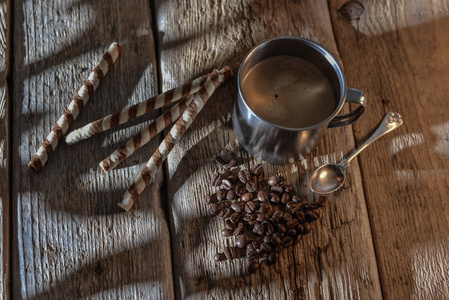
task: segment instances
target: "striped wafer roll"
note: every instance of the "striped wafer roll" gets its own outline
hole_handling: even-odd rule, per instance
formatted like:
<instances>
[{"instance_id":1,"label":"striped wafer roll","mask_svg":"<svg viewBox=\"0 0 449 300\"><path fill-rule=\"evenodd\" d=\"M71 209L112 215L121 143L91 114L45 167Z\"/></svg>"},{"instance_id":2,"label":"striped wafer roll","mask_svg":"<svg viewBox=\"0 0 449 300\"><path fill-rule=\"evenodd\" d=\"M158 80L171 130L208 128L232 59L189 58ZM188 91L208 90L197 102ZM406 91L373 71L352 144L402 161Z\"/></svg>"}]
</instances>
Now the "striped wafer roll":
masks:
<instances>
[{"instance_id":1,"label":"striped wafer roll","mask_svg":"<svg viewBox=\"0 0 449 300\"><path fill-rule=\"evenodd\" d=\"M189 95L187 98L179 102L168 111L163 114L154 121L145 129L136 135L120 148L116 150L99 164L102 169L106 172L114 168L138 149L147 143L155 136L179 118L186 108L192 101L195 95ZM219 76L219 85L228 78L224 76Z\"/></svg>"},{"instance_id":2,"label":"striped wafer roll","mask_svg":"<svg viewBox=\"0 0 449 300\"><path fill-rule=\"evenodd\" d=\"M207 74L183 85L165 92L134 105L90 123L69 133L65 139L67 144L70 145L86 139L94 135L114 127L132 120L144 114L177 101L189 95L197 93L204 84L209 75Z\"/></svg>"},{"instance_id":3,"label":"striped wafer roll","mask_svg":"<svg viewBox=\"0 0 449 300\"><path fill-rule=\"evenodd\" d=\"M122 51L122 46L115 42L110 45L110 46L90 75L71 102L67 109L59 119L42 145L38 150L29 163L28 166L36 171L40 171L47 161L49 157L56 148L61 138L67 131L69 127L77 117L84 106L97 88L99 84L107 73Z\"/></svg>"},{"instance_id":4,"label":"striped wafer roll","mask_svg":"<svg viewBox=\"0 0 449 300\"><path fill-rule=\"evenodd\" d=\"M116 150L99 164L102 169L106 172L114 168L129 156L133 154L138 149L150 141L155 136L179 118L179 117L191 103L195 95L189 95L187 98L179 102L168 111L163 114L150 124L149 126L129 140L125 145Z\"/></svg>"},{"instance_id":5,"label":"striped wafer roll","mask_svg":"<svg viewBox=\"0 0 449 300\"><path fill-rule=\"evenodd\" d=\"M223 68L224 72L220 74L215 70L207 80L205 84L197 94L192 102L187 108L169 132L143 169L136 178L134 182L125 193L121 201L118 205L127 211L130 209L135 202L138 196L140 195L175 145L182 137L185 132L190 126L219 84L219 76L223 76L228 79L232 74L232 70L228 67Z\"/></svg>"}]
</instances>

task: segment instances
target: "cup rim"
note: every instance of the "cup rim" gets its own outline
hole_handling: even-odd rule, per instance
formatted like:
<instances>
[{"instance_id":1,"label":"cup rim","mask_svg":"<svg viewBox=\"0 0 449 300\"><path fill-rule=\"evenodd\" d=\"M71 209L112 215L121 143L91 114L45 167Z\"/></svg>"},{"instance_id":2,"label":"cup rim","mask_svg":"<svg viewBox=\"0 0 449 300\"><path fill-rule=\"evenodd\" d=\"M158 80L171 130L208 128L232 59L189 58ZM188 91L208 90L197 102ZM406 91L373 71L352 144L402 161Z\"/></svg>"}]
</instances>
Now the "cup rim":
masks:
<instances>
[{"instance_id":1,"label":"cup rim","mask_svg":"<svg viewBox=\"0 0 449 300\"><path fill-rule=\"evenodd\" d=\"M238 91L240 98L248 110L257 118L261 121L279 129L296 132L309 130L317 128L329 122L339 113L343 106L346 98L347 89L345 76L340 65L335 57L331 52L321 45L311 40L298 36L291 36L288 35L284 36L279 36L267 39L254 46L246 55L242 61L239 68L237 77ZM241 75L243 67L248 58L256 52L261 47L265 44L274 40L281 40L286 39L298 40L310 46L317 51L331 64L339 79L340 87L342 92L341 93L338 105L331 115L319 123L306 127L301 127L297 128L293 127L285 127L271 122L258 115L249 105L246 101L243 95L241 85Z\"/></svg>"}]
</instances>

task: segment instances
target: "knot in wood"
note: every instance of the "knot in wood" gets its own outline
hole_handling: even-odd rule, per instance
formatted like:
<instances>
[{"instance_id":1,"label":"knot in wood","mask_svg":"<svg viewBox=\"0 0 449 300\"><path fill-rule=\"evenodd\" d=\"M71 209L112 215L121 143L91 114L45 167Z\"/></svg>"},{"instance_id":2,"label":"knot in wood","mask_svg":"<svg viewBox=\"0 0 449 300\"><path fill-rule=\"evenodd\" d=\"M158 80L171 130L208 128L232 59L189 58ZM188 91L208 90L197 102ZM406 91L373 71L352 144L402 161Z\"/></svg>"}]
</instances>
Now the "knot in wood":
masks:
<instances>
[{"instance_id":1,"label":"knot in wood","mask_svg":"<svg viewBox=\"0 0 449 300\"><path fill-rule=\"evenodd\" d=\"M346 19L349 20L359 20L364 11L364 7L360 2L356 1L350 1L346 3L337 11Z\"/></svg>"}]
</instances>

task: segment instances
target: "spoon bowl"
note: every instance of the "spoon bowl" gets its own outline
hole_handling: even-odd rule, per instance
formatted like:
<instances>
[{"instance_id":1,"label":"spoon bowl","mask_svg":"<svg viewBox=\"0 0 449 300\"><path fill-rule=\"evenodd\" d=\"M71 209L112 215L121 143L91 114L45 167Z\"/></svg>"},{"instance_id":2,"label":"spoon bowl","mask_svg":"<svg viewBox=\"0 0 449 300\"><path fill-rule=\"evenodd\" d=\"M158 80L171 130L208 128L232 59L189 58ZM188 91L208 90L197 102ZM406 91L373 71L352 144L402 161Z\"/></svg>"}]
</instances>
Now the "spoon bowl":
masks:
<instances>
[{"instance_id":1,"label":"spoon bowl","mask_svg":"<svg viewBox=\"0 0 449 300\"><path fill-rule=\"evenodd\" d=\"M394 112L387 112L375 132L353 153L346 159L345 159L338 164L330 164L324 165L317 169L313 174L310 183L310 187L313 192L319 194L327 194L338 190L343 184L345 180L345 170L350 164L351 160L355 157L368 146L382 136L394 130L403 124L403 120L399 114Z\"/></svg>"},{"instance_id":2,"label":"spoon bowl","mask_svg":"<svg viewBox=\"0 0 449 300\"><path fill-rule=\"evenodd\" d=\"M321 194L327 194L335 191L340 188L343 184L345 180L345 169L343 166L336 164L328 164L322 166L313 173L310 184L311 189L314 193Z\"/></svg>"}]
</instances>

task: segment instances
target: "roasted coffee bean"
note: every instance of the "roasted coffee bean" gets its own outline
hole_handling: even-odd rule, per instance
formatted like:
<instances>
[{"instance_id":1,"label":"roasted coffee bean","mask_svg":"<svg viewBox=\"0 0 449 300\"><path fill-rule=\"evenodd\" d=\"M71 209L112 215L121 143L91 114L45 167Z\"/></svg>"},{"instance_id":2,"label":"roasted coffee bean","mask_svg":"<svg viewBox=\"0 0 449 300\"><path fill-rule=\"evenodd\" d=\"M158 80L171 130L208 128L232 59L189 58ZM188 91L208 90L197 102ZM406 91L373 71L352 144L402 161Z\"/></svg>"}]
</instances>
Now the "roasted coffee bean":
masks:
<instances>
[{"instance_id":1,"label":"roasted coffee bean","mask_svg":"<svg viewBox=\"0 0 449 300\"><path fill-rule=\"evenodd\" d=\"M223 253L216 253L214 256L214 261L217 262L223 261L226 257L225 256Z\"/></svg>"},{"instance_id":2,"label":"roasted coffee bean","mask_svg":"<svg viewBox=\"0 0 449 300\"><path fill-rule=\"evenodd\" d=\"M254 165L251 169L251 173L257 176L260 175L263 171L262 165L260 164L256 164L258 165Z\"/></svg>"},{"instance_id":3,"label":"roasted coffee bean","mask_svg":"<svg viewBox=\"0 0 449 300\"><path fill-rule=\"evenodd\" d=\"M308 234L311 230L311 226L309 222L305 222L303 223L304 229L303 235L304 234Z\"/></svg>"},{"instance_id":4,"label":"roasted coffee bean","mask_svg":"<svg viewBox=\"0 0 449 300\"><path fill-rule=\"evenodd\" d=\"M216 197L218 201L221 201L225 199L226 195L226 191L222 189L219 189L216 194Z\"/></svg>"},{"instance_id":5,"label":"roasted coffee bean","mask_svg":"<svg viewBox=\"0 0 449 300\"><path fill-rule=\"evenodd\" d=\"M292 201L297 202L301 202L301 199L299 195L294 194L292 197Z\"/></svg>"},{"instance_id":6,"label":"roasted coffee bean","mask_svg":"<svg viewBox=\"0 0 449 300\"><path fill-rule=\"evenodd\" d=\"M277 210L279 211L274 212L272 216L274 218L278 220L279 221L283 218L284 214L284 212L280 210Z\"/></svg>"},{"instance_id":7,"label":"roasted coffee bean","mask_svg":"<svg viewBox=\"0 0 449 300\"><path fill-rule=\"evenodd\" d=\"M282 194L281 203L285 204L289 202L290 202L290 198L291 198L289 194L288 193L284 193Z\"/></svg>"},{"instance_id":8,"label":"roasted coffee bean","mask_svg":"<svg viewBox=\"0 0 449 300\"><path fill-rule=\"evenodd\" d=\"M253 232L259 235L263 235L265 231L265 226L262 224L257 224L255 227L254 225Z\"/></svg>"},{"instance_id":9,"label":"roasted coffee bean","mask_svg":"<svg viewBox=\"0 0 449 300\"><path fill-rule=\"evenodd\" d=\"M221 232L222 236L227 237L231 236L231 230L227 229L223 229Z\"/></svg>"},{"instance_id":10,"label":"roasted coffee bean","mask_svg":"<svg viewBox=\"0 0 449 300\"><path fill-rule=\"evenodd\" d=\"M229 217L229 219L233 224L237 224L240 219L241 215L239 214L241 213L235 212Z\"/></svg>"},{"instance_id":11,"label":"roasted coffee bean","mask_svg":"<svg viewBox=\"0 0 449 300\"><path fill-rule=\"evenodd\" d=\"M287 209L292 210L299 205L297 204L299 203L293 202L295 201L291 201L287 203L286 204Z\"/></svg>"},{"instance_id":12,"label":"roasted coffee bean","mask_svg":"<svg viewBox=\"0 0 449 300\"><path fill-rule=\"evenodd\" d=\"M211 204L213 201L212 202L212 197L210 195L206 195L205 197L205 201L207 205Z\"/></svg>"},{"instance_id":13,"label":"roasted coffee bean","mask_svg":"<svg viewBox=\"0 0 449 300\"><path fill-rule=\"evenodd\" d=\"M295 229L289 229L286 233L286 235L291 236L296 236L297 234L297 230Z\"/></svg>"},{"instance_id":14,"label":"roasted coffee bean","mask_svg":"<svg viewBox=\"0 0 449 300\"><path fill-rule=\"evenodd\" d=\"M316 221L319 217L318 213L315 211L312 210L307 212L306 211L305 216L306 220L310 222Z\"/></svg>"},{"instance_id":15,"label":"roasted coffee bean","mask_svg":"<svg viewBox=\"0 0 449 300\"><path fill-rule=\"evenodd\" d=\"M225 247L224 252L224 256L225 254L226 259L231 260L233 259L233 256L231 252L231 247Z\"/></svg>"},{"instance_id":16,"label":"roasted coffee bean","mask_svg":"<svg viewBox=\"0 0 449 300\"><path fill-rule=\"evenodd\" d=\"M235 199L235 194L233 190L229 190L227 193L226 198L227 200L231 200Z\"/></svg>"},{"instance_id":17,"label":"roasted coffee bean","mask_svg":"<svg viewBox=\"0 0 449 300\"><path fill-rule=\"evenodd\" d=\"M293 190L292 186L290 185L284 185L284 191L287 193L291 193Z\"/></svg>"},{"instance_id":18,"label":"roasted coffee bean","mask_svg":"<svg viewBox=\"0 0 449 300\"><path fill-rule=\"evenodd\" d=\"M318 205L321 207L325 206L326 202L327 202L327 198L324 196L320 196L318 199Z\"/></svg>"},{"instance_id":19,"label":"roasted coffee bean","mask_svg":"<svg viewBox=\"0 0 449 300\"><path fill-rule=\"evenodd\" d=\"M282 186L274 185L276 186L271 186L271 191L275 192L280 194L281 193L283 192L283 188Z\"/></svg>"},{"instance_id":20,"label":"roasted coffee bean","mask_svg":"<svg viewBox=\"0 0 449 300\"><path fill-rule=\"evenodd\" d=\"M238 176L239 180L243 183L247 183L250 179L251 181L251 176L250 171L249 171L245 169L239 171Z\"/></svg>"},{"instance_id":21,"label":"roasted coffee bean","mask_svg":"<svg viewBox=\"0 0 449 300\"><path fill-rule=\"evenodd\" d=\"M257 195L259 201L264 202L268 202L269 198L269 196L267 192L260 190Z\"/></svg>"},{"instance_id":22,"label":"roasted coffee bean","mask_svg":"<svg viewBox=\"0 0 449 300\"><path fill-rule=\"evenodd\" d=\"M276 246L280 245L281 241L281 240L278 236L272 235L274 236L265 236L263 241L266 243L268 243L274 246Z\"/></svg>"},{"instance_id":23,"label":"roasted coffee bean","mask_svg":"<svg viewBox=\"0 0 449 300\"><path fill-rule=\"evenodd\" d=\"M227 219L231 217L230 216L234 213L233 210L229 209L225 209L225 214L223 215L223 219Z\"/></svg>"},{"instance_id":24,"label":"roasted coffee bean","mask_svg":"<svg viewBox=\"0 0 449 300\"><path fill-rule=\"evenodd\" d=\"M257 204L252 201L250 201L246 203L244 209L247 213L253 213L257 208Z\"/></svg>"},{"instance_id":25,"label":"roasted coffee bean","mask_svg":"<svg viewBox=\"0 0 449 300\"><path fill-rule=\"evenodd\" d=\"M278 253L282 251L283 249L283 247L279 245L280 246L276 246L274 249L276 253Z\"/></svg>"},{"instance_id":26,"label":"roasted coffee bean","mask_svg":"<svg viewBox=\"0 0 449 300\"><path fill-rule=\"evenodd\" d=\"M237 164L237 160L235 158L231 158L227 164L224 166L229 169L233 167Z\"/></svg>"},{"instance_id":27,"label":"roasted coffee bean","mask_svg":"<svg viewBox=\"0 0 449 300\"><path fill-rule=\"evenodd\" d=\"M237 236L243 233L244 229L244 224L241 222L240 221L237 225L236 229L234 230L232 234L233 236Z\"/></svg>"},{"instance_id":28,"label":"roasted coffee bean","mask_svg":"<svg viewBox=\"0 0 449 300\"><path fill-rule=\"evenodd\" d=\"M259 208L258 212L261 213L268 213L270 209L270 205L267 203L261 203L259 207Z\"/></svg>"},{"instance_id":29,"label":"roasted coffee bean","mask_svg":"<svg viewBox=\"0 0 449 300\"><path fill-rule=\"evenodd\" d=\"M285 233L287 230L285 225L281 223L278 223L276 227L277 227L278 232L283 233Z\"/></svg>"},{"instance_id":30,"label":"roasted coffee bean","mask_svg":"<svg viewBox=\"0 0 449 300\"><path fill-rule=\"evenodd\" d=\"M292 219L292 215L291 214L287 212L287 213L284 214L282 219L287 222Z\"/></svg>"},{"instance_id":31,"label":"roasted coffee bean","mask_svg":"<svg viewBox=\"0 0 449 300\"><path fill-rule=\"evenodd\" d=\"M238 178L237 177L233 175L230 175L225 178L228 180L233 184L235 184L238 180Z\"/></svg>"},{"instance_id":32,"label":"roasted coffee bean","mask_svg":"<svg viewBox=\"0 0 449 300\"><path fill-rule=\"evenodd\" d=\"M304 226L301 224L299 224L296 229L297 229L297 233L300 235L302 235L304 232Z\"/></svg>"},{"instance_id":33,"label":"roasted coffee bean","mask_svg":"<svg viewBox=\"0 0 449 300\"><path fill-rule=\"evenodd\" d=\"M244 221L248 223L251 221L255 220L256 217L255 214L246 213L243 218Z\"/></svg>"},{"instance_id":34,"label":"roasted coffee bean","mask_svg":"<svg viewBox=\"0 0 449 300\"><path fill-rule=\"evenodd\" d=\"M295 214L295 216L298 220L299 222L303 222L305 220L305 216L304 212L300 211L297 211Z\"/></svg>"},{"instance_id":35,"label":"roasted coffee bean","mask_svg":"<svg viewBox=\"0 0 449 300\"><path fill-rule=\"evenodd\" d=\"M237 236L235 240L236 246L240 248L245 248L248 243L249 242L247 236L244 234L240 234L242 235Z\"/></svg>"},{"instance_id":36,"label":"roasted coffee bean","mask_svg":"<svg viewBox=\"0 0 449 300\"><path fill-rule=\"evenodd\" d=\"M246 254L247 256L251 254L252 253L256 252L257 253L256 249L252 243L251 242L247 244L246 249Z\"/></svg>"},{"instance_id":37,"label":"roasted coffee bean","mask_svg":"<svg viewBox=\"0 0 449 300\"><path fill-rule=\"evenodd\" d=\"M276 261L276 255L275 253L271 253L268 257L267 259L269 263L270 264L274 264Z\"/></svg>"},{"instance_id":38,"label":"roasted coffee bean","mask_svg":"<svg viewBox=\"0 0 449 300\"><path fill-rule=\"evenodd\" d=\"M251 193L256 191L257 189L257 188L256 184L252 181L248 181L246 184L246 189L248 192L252 192Z\"/></svg>"},{"instance_id":39,"label":"roasted coffee bean","mask_svg":"<svg viewBox=\"0 0 449 300\"><path fill-rule=\"evenodd\" d=\"M270 186L274 186L278 184L282 181L281 178L282 180L281 176L272 176L268 179L268 183Z\"/></svg>"},{"instance_id":40,"label":"roasted coffee bean","mask_svg":"<svg viewBox=\"0 0 449 300\"><path fill-rule=\"evenodd\" d=\"M259 263L258 259L253 259L255 260L251 260L249 264L248 270L250 274L252 274L256 273L259 269Z\"/></svg>"},{"instance_id":41,"label":"roasted coffee bean","mask_svg":"<svg viewBox=\"0 0 449 300\"><path fill-rule=\"evenodd\" d=\"M274 235L271 238L271 244L275 246L279 246L281 244L281 240L278 236Z\"/></svg>"},{"instance_id":42,"label":"roasted coffee bean","mask_svg":"<svg viewBox=\"0 0 449 300\"><path fill-rule=\"evenodd\" d=\"M209 211L211 215L217 215L220 211L218 204L214 203L213 202L210 206Z\"/></svg>"},{"instance_id":43,"label":"roasted coffee bean","mask_svg":"<svg viewBox=\"0 0 449 300\"><path fill-rule=\"evenodd\" d=\"M264 242L264 244L263 242L260 246L260 251L267 253L271 251L272 247L269 243Z\"/></svg>"},{"instance_id":44,"label":"roasted coffee bean","mask_svg":"<svg viewBox=\"0 0 449 300\"><path fill-rule=\"evenodd\" d=\"M280 203L280 198L278 194L274 193L272 193L270 199L271 202L276 204Z\"/></svg>"},{"instance_id":45,"label":"roasted coffee bean","mask_svg":"<svg viewBox=\"0 0 449 300\"><path fill-rule=\"evenodd\" d=\"M229 162L225 157L221 156L217 156L216 155L215 160L219 165L225 165Z\"/></svg>"},{"instance_id":46,"label":"roasted coffee bean","mask_svg":"<svg viewBox=\"0 0 449 300\"><path fill-rule=\"evenodd\" d=\"M241 198L242 201L247 202L253 199L253 194L249 192L250 193L245 193Z\"/></svg>"},{"instance_id":47,"label":"roasted coffee bean","mask_svg":"<svg viewBox=\"0 0 449 300\"><path fill-rule=\"evenodd\" d=\"M294 215L299 211L301 210L300 207L301 206L297 206L295 207L291 210L291 214Z\"/></svg>"},{"instance_id":48,"label":"roasted coffee bean","mask_svg":"<svg viewBox=\"0 0 449 300\"><path fill-rule=\"evenodd\" d=\"M238 213L242 212L242 204L238 202L234 202L236 203L233 203L232 202L231 207L234 211Z\"/></svg>"},{"instance_id":49,"label":"roasted coffee bean","mask_svg":"<svg viewBox=\"0 0 449 300\"><path fill-rule=\"evenodd\" d=\"M274 227L272 223L273 222L267 221L265 222L264 223L264 224L266 228L266 232L268 235L272 235L274 232Z\"/></svg>"},{"instance_id":50,"label":"roasted coffee bean","mask_svg":"<svg viewBox=\"0 0 449 300\"><path fill-rule=\"evenodd\" d=\"M282 239L281 243L284 248L290 247L293 243L293 239L289 236L284 236Z\"/></svg>"},{"instance_id":51,"label":"roasted coffee bean","mask_svg":"<svg viewBox=\"0 0 449 300\"><path fill-rule=\"evenodd\" d=\"M235 224L233 223L228 219L226 219L225 222L225 228L231 230L232 232L235 228Z\"/></svg>"},{"instance_id":52,"label":"roasted coffee bean","mask_svg":"<svg viewBox=\"0 0 449 300\"><path fill-rule=\"evenodd\" d=\"M302 239L302 235L299 235L295 237L293 244L294 245L298 244Z\"/></svg>"},{"instance_id":53,"label":"roasted coffee bean","mask_svg":"<svg viewBox=\"0 0 449 300\"><path fill-rule=\"evenodd\" d=\"M251 243L255 249L259 249L259 245L260 246L258 242L256 240L252 240L254 241L251 241ZM260 238L259 236L258 238Z\"/></svg>"},{"instance_id":54,"label":"roasted coffee bean","mask_svg":"<svg viewBox=\"0 0 449 300\"><path fill-rule=\"evenodd\" d=\"M233 187L231 182L227 179L223 179L221 182L221 187L226 190L230 190Z\"/></svg>"},{"instance_id":55,"label":"roasted coffee bean","mask_svg":"<svg viewBox=\"0 0 449 300\"><path fill-rule=\"evenodd\" d=\"M263 213L258 213L257 216L257 221L262 222L267 221L268 219L268 215Z\"/></svg>"},{"instance_id":56,"label":"roasted coffee bean","mask_svg":"<svg viewBox=\"0 0 449 300\"><path fill-rule=\"evenodd\" d=\"M218 186L222 183L222 179L221 174L220 175L217 171L216 173L214 173L210 181L210 184L213 186Z\"/></svg>"},{"instance_id":57,"label":"roasted coffee bean","mask_svg":"<svg viewBox=\"0 0 449 300\"><path fill-rule=\"evenodd\" d=\"M295 218L292 218L292 219L288 221L285 225L287 229L292 229L298 226L299 225L299 221Z\"/></svg>"}]
</instances>

